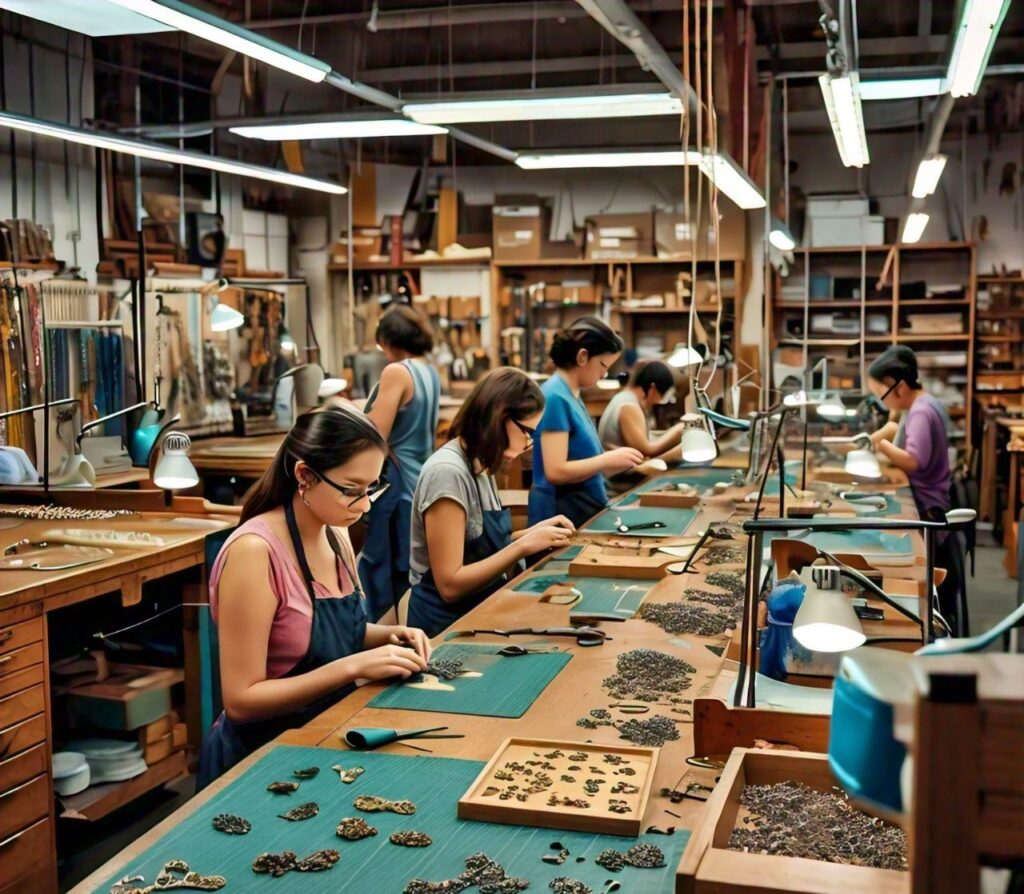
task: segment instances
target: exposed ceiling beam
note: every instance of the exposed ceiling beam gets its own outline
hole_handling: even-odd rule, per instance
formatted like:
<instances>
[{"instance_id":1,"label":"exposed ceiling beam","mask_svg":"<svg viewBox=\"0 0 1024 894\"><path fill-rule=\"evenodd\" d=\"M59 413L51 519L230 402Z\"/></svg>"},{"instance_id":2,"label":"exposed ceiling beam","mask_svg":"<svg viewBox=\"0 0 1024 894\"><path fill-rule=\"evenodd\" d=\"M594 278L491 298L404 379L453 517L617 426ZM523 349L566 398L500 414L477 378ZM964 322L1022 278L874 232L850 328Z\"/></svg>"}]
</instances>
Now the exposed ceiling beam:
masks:
<instances>
[{"instance_id":1,"label":"exposed ceiling beam","mask_svg":"<svg viewBox=\"0 0 1024 894\"><path fill-rule=\"evenodd\" d=\"M911 36L871 38L860 37L859 44L861 57L876 55L904 55L922 53L941 53L946 50L948 43L948 35ZM768 60L773 54L780 59L804 58L814 56L824 56L824 43L820 41L809 41L805 42L783 42L773 48L759 46L756 51L758 60Z\"/></svg>"},{"instance_id":2,"label":"exposed ceiling beam","mask_svg":"<svg viewBox=\"0 0 1024 894\"><path fill-rule=\"evenodd\" d=\"M573 0L539 0L532 3L516 3L508 2L461 6L448 5L410 9L380 10L374 21L376 31L467 25L500 22L571 19L585 19L588 14ZM296 17L266 18L243 23L255 31L303 26L310 27L321 25L347 25L353 27L365 27L371 20L371 12L364 11ZM637 12L680 12L680 0L633 0L631 5ZM716 6L721 5L721 0L716 0Z\"/></svg>"}]
</instances>

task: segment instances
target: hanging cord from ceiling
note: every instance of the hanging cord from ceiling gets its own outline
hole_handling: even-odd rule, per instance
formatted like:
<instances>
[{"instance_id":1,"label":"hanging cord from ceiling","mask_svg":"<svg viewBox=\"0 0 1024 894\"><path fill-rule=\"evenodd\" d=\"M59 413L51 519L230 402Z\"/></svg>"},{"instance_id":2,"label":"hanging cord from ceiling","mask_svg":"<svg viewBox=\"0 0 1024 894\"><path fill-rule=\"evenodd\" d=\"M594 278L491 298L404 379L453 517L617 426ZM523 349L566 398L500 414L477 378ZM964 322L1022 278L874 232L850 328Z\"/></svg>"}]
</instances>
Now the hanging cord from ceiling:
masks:
<instances>
[{"instance_id":1,"label":"hanging cord from ceiling","mask_svg":"<svg viewBox=\"0 0 1024 894\"><path fill-rule=\"evenodd\" d=\"M717 306L714 355L704 387L705 392L711 384L721 356L721 334L723 309L724 303L721 292L721 272L720 223L718 208L719 191L715 180L711 179L709 189L709 210L714 236L714 259L715 291ZM712 159L717 158L718 146L717 116L714 103L713 80L713 13L712 0L706 0L706 77L709 151ZM693 300L696 305L696 285L695 282Z\"/></svg>"}]
</instances>

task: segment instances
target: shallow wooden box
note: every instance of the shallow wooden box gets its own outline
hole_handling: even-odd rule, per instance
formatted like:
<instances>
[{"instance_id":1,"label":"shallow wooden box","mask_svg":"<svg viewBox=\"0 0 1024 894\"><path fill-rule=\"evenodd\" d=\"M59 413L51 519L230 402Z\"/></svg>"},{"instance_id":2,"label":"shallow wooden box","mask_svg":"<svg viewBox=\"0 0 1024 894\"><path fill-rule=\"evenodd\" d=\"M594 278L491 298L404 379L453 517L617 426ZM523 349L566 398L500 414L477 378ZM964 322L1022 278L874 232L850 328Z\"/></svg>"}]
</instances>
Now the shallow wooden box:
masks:
<instances>
[{"instance_id":1,"label":"shallow wooden box","mask_svg":"<svg viewBox=\"0 0 1024 894\"><path fill-rule=\"evenodd\" d=\"M640 835L660 749L514 737L506 739L458 803L458 816L463 819L634 837ZM542 755L557 750L564 751L566 758L550 760L560 769L547 772L557 781L552 788L530 796L527 802L512 800L500 801L497 796L483 797L483 791L491 785L500 787L509 783L494 779L494 772L502 769L507 761L537 760L534 751ZM583 781L591 774L586 770L572 773L578 782L572 785L558 782L559 776L573 763L567 756L578 751L597 756L596 765L604 769L609 783L595 796L583 794ZM600 756L606 754L617 754L636 764L637 775L628 777L614 776L615 765L602 764ZM547 805L550 794L590 800L593 807L586 809ZM617 814L598 807L612 796L627 801L632 808L630 814ZM608 791L616 781L625 781L638 787L638 793L631 795L622 794L611 796Z\"/></svg>"},{"instance_id":2,"label":"shallow wooden box","mask_svg":"<svg viewBox=\"0 0 1024 894\"><path fill-rule=\"evenodd\" d=\"M679 867L676 891L680 894L858 894L909 894L911 873L833 863L809 859L746 853L727 849L727 842L737 823L740 798L745 784L774 784L789 781L801 782L820 791L829 791L836 783L829 768L826 755L797 752L734 749L713 793L707 802L703 818L693 831Z\"/></svg>"},{"instance_id":3,"label":"shallow wooden box","mask_svg":"<svg viewBox=\"0 0 1024 894\"><path fill-rule=\"evenodd\" d=\"M702 500L700 494L688 494L670 491L652 491L639 494L639 505L646 507L692 508Z\"/></svg>"}]
</instances>

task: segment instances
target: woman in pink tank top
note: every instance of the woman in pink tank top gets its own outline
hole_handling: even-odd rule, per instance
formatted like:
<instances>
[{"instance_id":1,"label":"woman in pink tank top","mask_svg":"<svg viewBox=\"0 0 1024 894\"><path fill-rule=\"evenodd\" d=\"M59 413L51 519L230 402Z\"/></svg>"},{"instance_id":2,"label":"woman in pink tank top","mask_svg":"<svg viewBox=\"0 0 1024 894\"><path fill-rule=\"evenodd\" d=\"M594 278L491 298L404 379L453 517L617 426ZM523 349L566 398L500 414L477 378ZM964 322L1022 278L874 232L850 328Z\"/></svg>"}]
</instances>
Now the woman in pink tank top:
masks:
<instances>
[{"instance_id":1,"label":"woman in pink tank top","mask_svg":"<svg viewBox=\"0 0 1024 894\"><path fill-rule=\"evenodd\" d=\"M372 422L358 410L332 406L300 415L268 470L246 498L239 527L221 549L211 574L211 611L218 627L223 712L206 736L200 756L200 788L284 730L304 724L354 688L356 681L408 677L424 669L431 653L428 639L420 629L367 623L346 528L359 519L383 490L379 481L387 446Z\"/></svg>"}]
</instances>

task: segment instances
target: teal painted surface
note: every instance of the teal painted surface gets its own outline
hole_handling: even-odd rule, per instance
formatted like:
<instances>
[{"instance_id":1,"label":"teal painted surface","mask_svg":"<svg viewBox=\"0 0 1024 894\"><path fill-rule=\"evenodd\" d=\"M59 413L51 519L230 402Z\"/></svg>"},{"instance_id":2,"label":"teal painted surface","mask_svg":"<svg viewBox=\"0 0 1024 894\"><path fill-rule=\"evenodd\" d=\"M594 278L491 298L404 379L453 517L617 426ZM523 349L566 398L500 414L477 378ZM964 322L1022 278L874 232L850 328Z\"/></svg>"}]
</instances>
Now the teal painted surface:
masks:
<instances>
[{"instance_id":1,"label":"teal painted surface","mask_svg":"<svg viewBox=\"0 0 1024 894\"><path fill-rule=\"evenodd\" d=\"M719 468L695 468L689 470L677 469L651 479L638 487L631 496L637 493L645 493L662 489L667 484L686 483L704 492L718 482L730 483L732 475L732 470Z\"/></svg>"},{"instance_id":2,"label":"teal painted surface","mask_svg":"<svg viewBox=\"0 0 1024 894\"><path fill-rule=\"evenodd\" d=\"M615 524L616 519L621 516L622 521L628 525L637 525L659 520L664 522L667 527L627 532L624 536L656 537L677 536L684 534L698 512L695 508L685 509L658 507L640 507L632 508L628 505L608 508L583 529L590 533L618 533Z\"/></svg>"},{"instance_id":3,"label":"teal painted surface","mask_svg":"<svg viewBox=\"0 0 1024 894\"><path fill-rule=\"evenodd\" d=\"M657 582L649 580L631 580L573 576L567 574L549 573L545 567L544 572L526 577L513 588L514 592L539 595L555 584L570 582L582 593L582 599L570 608L570 615L603 615L612 617L631 618L635 615L644 597Z\"/></svg>"},{"instance_id":4,"label":"teal painted surface","mask_svg":"<svg viewBox=\"0 0 1024 894\"><path fill-rule=\"evenodd\" d=\"M464 858L481 851L504 866L510 874L530 880L529 892L549 892L550 879L568 875L583 881L600 894L606 879L617 878L624 893L655 894L673 889L675 871L690 833L681 830L670 836L640 836L665 851L666 867L658 870L625 869L613 875L592 862L603 849L627 850L636 839L458 820L456 804L485 765L480 762L440 758L345 752L326 749L279 746L174 828L94 892L107 894L112 884L124 876L142 874L149 885L166 860L183 859L197 872L226 876L225 894L272 892L279 894L400 894L409 880L419 878L439 881L457 876L464 868ZM252 860L261 853L290 850L303 857L323 848L338 849L342 858L332 870L316 873L290 873L278 879L251 871ZM364 814L352 808L353 799L361 794L414 801L418 810L412 817L385 813ZM341 818L360 816L379 830L378 836L351 843L334 835ZM314 780L303 781L293 796L274 795L265 790L270 781L290 779L292 770L319 765L321 772ZM242 815L252 823L252 831L244 836L230 836L211 830L211 819L222 812ZM389 844L388 835L401 829L427 832L435 842L428 848L405 848ZM288 822L277 815L308 800L319 803L319 815L303 822ZM551 866L540 861L556 840L572 852L562 866ZM342 784L331 765L362 766L367 771L351 785ZM577 856L586 856L586 863L576 864Z\"/></svg>"},{"instance_id":5,"label":"teal painted surface","mask_svg":"<svg viewBox=\"0 0 1024 894\"><path fill-rule=\"evenodd\" d=\"M464 668L482 673L481 677L459 677L447 682L455 691L442 691L418 689L400 684L393 684L369 701L370 707L440 712L498 717L521 717L572 657L566 652L557 652L511 657L497 655L503 643L478 644L446 643L435 649L434 656L439 659L458 659L463 661Z\"/></svg>"}]
</instances>

